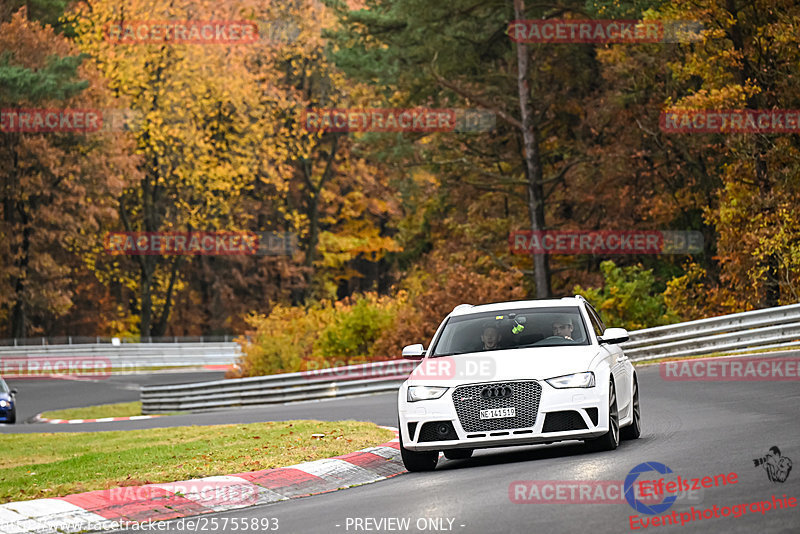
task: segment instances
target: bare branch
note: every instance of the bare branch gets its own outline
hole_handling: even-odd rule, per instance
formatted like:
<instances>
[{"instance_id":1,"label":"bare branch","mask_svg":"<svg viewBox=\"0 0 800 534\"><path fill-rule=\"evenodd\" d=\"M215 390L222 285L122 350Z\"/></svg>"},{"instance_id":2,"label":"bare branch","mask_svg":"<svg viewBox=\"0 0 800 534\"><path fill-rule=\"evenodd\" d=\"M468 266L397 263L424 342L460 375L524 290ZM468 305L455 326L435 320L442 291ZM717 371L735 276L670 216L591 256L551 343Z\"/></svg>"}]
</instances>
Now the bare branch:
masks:
<instances>
[{"instance_id":1,"label":"bare branch","mask_svg":"<svg viewBox=\"0 0 800 534\"><path fill-rule=\"evenodd\" d=\"M534 274L534 271L528 270L520 269L514 266L508 264L498 257L490 250L480 245L475 246L483 252L490 256L493 262L500 267L508 271L512 271L520 273L529 276Z\"/></svg>"},{"instance_id":2,"label":"bare branch","mask_svg":"<svg viewBox=\"0 0 800 534\"><path fill-rule=\"evenodd\" d=\"M590 160L579 158L568 163L554 176L550 178L545 179L540 183L545 184L552 182L562 180L565 175L571 168L580 163L584 163Z\"/></svg>"},{"instance_id":3,"label":"bare branch","mask_svg":"<svg viewBox=\"0 0 800 534\"><path fill-rule=\"evenodd\" d=\"M430 68L432 75L439 85L448 88L452 90L464 98L475 102L483 108L493 112L509 123L519 129L522 129L522 123L501 109L482 98L445 79L436 71L435 64L438 55L434 55Z\"/></svg>"}]
</instances>

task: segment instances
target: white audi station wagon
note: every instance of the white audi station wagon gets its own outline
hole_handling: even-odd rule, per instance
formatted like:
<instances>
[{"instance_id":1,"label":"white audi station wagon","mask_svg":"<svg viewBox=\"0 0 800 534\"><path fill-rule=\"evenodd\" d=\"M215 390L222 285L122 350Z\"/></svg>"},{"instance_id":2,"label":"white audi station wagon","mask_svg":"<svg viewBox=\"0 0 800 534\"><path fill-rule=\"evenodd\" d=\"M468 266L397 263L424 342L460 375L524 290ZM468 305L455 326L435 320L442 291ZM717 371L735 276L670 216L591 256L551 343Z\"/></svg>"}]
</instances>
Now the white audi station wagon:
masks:
<instances>
[{"instance_id":1,"label":"white audi station wagon","mask_svg":"<svg viewBox=\"0 0 800 534\"><path fill-rule=\"evenodd\" d=\"M409 471L427 471L436 468L440 450L447 459L467 459L474 449L576 440L584 440L592 451L616 450L620 439L639 438L641 426L638 382L634 368L617 344L628 340L628 332L621 328L606 328L594 308L582 296L567 298L457 306L439 326L427 350L420 343L403 348L403 358L422 361L399 389L398 405L400 444L403 462Z\"/></svg>"}]
</instances>

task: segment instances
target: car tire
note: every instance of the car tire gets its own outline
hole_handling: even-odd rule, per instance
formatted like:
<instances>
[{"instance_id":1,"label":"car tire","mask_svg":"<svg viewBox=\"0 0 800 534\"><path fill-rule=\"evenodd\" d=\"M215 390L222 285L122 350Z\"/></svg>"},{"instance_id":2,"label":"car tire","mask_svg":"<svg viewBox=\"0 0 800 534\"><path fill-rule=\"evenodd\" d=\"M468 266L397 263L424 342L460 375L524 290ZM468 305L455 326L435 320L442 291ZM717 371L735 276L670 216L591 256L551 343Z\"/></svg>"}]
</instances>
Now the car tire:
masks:
<instances>
[{"instance_id":1,"label":"car tire","mask_svg":"<svg viewBox=\"0 0 800 534\"><path fill-rule=\"evenodd\" d=\"M641 434L641 418L638 387L638 383L634 380L632 401L633 419L632 423L629 425L620 429L620 438L623 440L630 440L639 438Z\"/></svg>"},{"instance_id":2,"label":"car tire","mask_svg":"<svg viewBox=\"0 0 800 534\"><path fill-rule=\"evenodd\" d=\"M600 437L587 440L585 441L590 451L597 452L614 450L618 447L620 435L619 422L619 416L617 406L615 387L612 380L609 387L609 413L608 422L609 430Z\"/></svg>"},{"instance_id":3,"label":"car tire","mask_svg":"<svg viewBox=\"0 0 800 534\"><path fill-rule=\"evenodd\" d=\"M433 451L417 452L406 449L403 444L402 432L398 432L399 436L399 442L402 461L407 471L412 472L421 472L434 470L438 462L438 451Z\"/></svg>"},{"instance_id":4,"label":"car tire","mask_svg":"<svg viewBox=\"0 0 800 534\"><path fill-rule=\"evenodd\" d=\"M10 411L7 419L7 423L10 424L15 424L16 418L16 411L15 409Z\"/></svg>"},{"instance_id":5,"label":"car tire","mask_svg":"<svg viewBox=\"0 0 800 534\"><path fill-rule=\"evenodd\" d=\"M443 453L445 457L450 460L458 460L469 459L472 455L474 451L473 449L453 449L449 450L445 450Z\"/></svg>"}]
</instances>

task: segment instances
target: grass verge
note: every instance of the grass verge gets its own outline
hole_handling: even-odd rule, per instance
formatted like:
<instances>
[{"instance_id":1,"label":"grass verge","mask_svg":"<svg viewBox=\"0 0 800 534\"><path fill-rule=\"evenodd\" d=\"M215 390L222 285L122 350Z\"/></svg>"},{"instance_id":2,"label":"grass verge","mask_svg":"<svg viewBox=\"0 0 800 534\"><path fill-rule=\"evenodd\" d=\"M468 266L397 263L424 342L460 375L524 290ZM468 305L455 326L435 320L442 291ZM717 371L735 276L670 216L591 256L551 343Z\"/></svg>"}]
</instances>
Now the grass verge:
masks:
<instances>
[{"instance_id":1,"label":"grass verge","mask_svg":"<svg viewBox=\"0 0 800 534\"><path fill-rule=\"evenodd\" d=\"M123 431L73 433L0 434L0 503L66 495L81 492L116 487L175 481L273 468L340 455L391 440L395 434L372 423L349 421L330 422L298 420L294 421L231 425L199 426ZM312 434L325 434L323 439L312 438Z\"/></svg>"},{"instance_id":2,"label":"grass verge","mask_svg":"<svg viewBox=\"0 0 800 534\"><path fill-rule=\"evenodd\" d=\"M129 417L142 415L141 409L143 404L139 401L134 402L99 405L95 406L77 408L73 408L43 412L40 417L51 419L95 419L111 417Z\"/></svg>"}]
</instances>

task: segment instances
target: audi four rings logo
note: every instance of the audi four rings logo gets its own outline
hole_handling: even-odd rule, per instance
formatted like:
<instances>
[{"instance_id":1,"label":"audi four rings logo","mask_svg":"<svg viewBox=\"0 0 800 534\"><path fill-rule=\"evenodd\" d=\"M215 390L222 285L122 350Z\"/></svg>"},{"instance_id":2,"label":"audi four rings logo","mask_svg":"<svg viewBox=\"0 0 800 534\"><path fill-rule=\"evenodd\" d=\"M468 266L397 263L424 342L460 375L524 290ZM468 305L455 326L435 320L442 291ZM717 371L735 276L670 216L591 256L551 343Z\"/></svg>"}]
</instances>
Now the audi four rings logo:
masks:
<instances>
[{"instance_id":1,"label":"audi four rings logo","mask_svg":"<svg viewBox=\"0 0 800 534\"><path fill-rule=\"evenodd\" d=\"M497 386L495 387L489 387L485 388L481 391L481 395L483 399L500 399L510 397L512 396L512 389L507 386Z\"/></svg>"}]
</instances>

